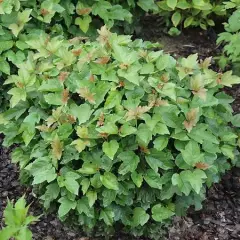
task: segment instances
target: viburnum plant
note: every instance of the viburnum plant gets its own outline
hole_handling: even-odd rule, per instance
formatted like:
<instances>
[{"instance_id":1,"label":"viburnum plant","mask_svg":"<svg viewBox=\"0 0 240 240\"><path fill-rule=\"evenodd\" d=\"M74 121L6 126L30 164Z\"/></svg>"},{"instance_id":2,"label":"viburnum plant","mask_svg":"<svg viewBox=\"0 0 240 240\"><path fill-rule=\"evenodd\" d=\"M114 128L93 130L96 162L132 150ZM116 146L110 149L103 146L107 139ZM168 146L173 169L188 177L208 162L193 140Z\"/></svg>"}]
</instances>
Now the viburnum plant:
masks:
<instances>
[{"instance_id":1,"label":"viburnum plant","mask_svg":"<svg viewBox=\"0 0 240 240\"><path fill-rule=\"evenodd\" d=\"M239 130L232 128L229 124L239 127L239 115L233 116L230 104L234 100L220 90L224 85L229 87L240 82L240 78L232 75L231 71L221 74L209 69L211 58L199 62L197 54L191 55L178 61L169 55L157 50L157 45L139 40L132 41L130 37L112 33L105 27L101 27L97 41L83 41L79 37L68 40L61 37L52 38L43 33L29 37L26 43L30 49L27 60L18 64L18 74L12 75L4 82L11 87L8 93L11 97L9 109L0 115L0 131L5 134L4 147L16 143L20 146L13 151L12 160L20 165L22 179L33 185L45 208L53 206L57 207L60 219L65 220L70 219L76 223L92 228L96 225L112 226L119 223L141 235L156 223L163 223L176 214L181 215L193 204L197 210L201 208L201 201L204 199L206 188L219 181L221 174L239 161Z\"/></svg>"}]
</instances>

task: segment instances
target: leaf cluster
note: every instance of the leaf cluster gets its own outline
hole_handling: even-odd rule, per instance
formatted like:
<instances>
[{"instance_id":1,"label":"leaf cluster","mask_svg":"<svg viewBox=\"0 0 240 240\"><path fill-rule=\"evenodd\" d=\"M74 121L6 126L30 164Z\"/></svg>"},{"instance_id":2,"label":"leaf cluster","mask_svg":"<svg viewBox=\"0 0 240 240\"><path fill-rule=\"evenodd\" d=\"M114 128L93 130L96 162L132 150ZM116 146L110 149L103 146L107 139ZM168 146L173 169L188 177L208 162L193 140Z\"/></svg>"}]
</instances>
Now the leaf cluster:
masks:
<instances>
[{"instance_id":1,"label":"leaf cluster","mask_svg":"<svg viewBox=\"0 0 240 240\"><path fill-rule=\"evenodd\" d=\"M0 231L0 239L3 240L8 240L13 238L16 240L31 240L32 238L32 232L28 229L28 225L32 224L32 223L37 221L40 218L29 215L28 214L29 206L26 206L26 202L23 195L15 204L14 204L8 200L8 203L6 208L4 211L4 216L6 227L5 227L1 230Z\"/></svg>"},{"instance_id":2,"label":"leaf cluster","mask_svg":"<svg viewBox=\"0 0 240 240\"><path fill-rule=\"evenodd\" d=\"M160 1L156 1L159 8L158 13L166 19L166 24L169 26L174 26L169 30L169 34L174 35L179 33L178 27L188 28L189 27L200 27L206 31L208 27L215 26L215 20L220 17L221 18L225 16L228 12L225 7L225 5L222 1L198 0L193 0L189 1L185 0L164 0Z\"/></svg>"},{"instance_id":3,"label":"leaf cluster","mask_svg":"<svg viewBox=\"0 0 240 240\"><path fill-rule=\"evenodd\" d=\"M225 69L228 64L233 65L233 69L236 70L236 74L240 74L238 70L240 62L240 27L239 23L240 19L240 1L236 0L233 0L227 4L225 8L231 9L235 9L235 10L229 18L227 23L224 24L225 32L220 33L218 38L217 40L217 44L221 44L222 43L224 44L223 49L223 55L218 58L219 60L219 64L222 69Z\"/></svg>"},{"instance_id":4,"label":"leaf cluster","mask_svg":"<svg viewBox=\"0 0 240 240\"><path fill-rule=\"evenodd\" d=\"M231 74L231 70L221 75L209 69L211 58L199 62L197 54L177 60L157 49L157 45L139 40L132 41L130 37L112 33L105 27L101 27L97 41L84 40L77 38L66 40L62 37L52 37L42 32L36 35L28 34L25 43L29 50L26 60L17 65L17 73L9 76L5 83L9 86L10 106L0 117L0 132L5 134L4 145L9 146L15 143L19 144L12 154L13 162L19 163L22 177L34 186L45 208L57 207L59 216L62 220L73 219L75 223L92 228L96 225L103 224L109 226L119 223L136 232L145 225L152 223L163 223L176 214L181 216L191 204L197 209L201 209L201 202L204 198L206 187L219 180L221 174L239 161L239 130L230 127L229 123L239 128L239 115L233 116L230 104L234 100L220 90L224 85L229 87L240 82L240 78Z\"/></svg>"}]
</instances>

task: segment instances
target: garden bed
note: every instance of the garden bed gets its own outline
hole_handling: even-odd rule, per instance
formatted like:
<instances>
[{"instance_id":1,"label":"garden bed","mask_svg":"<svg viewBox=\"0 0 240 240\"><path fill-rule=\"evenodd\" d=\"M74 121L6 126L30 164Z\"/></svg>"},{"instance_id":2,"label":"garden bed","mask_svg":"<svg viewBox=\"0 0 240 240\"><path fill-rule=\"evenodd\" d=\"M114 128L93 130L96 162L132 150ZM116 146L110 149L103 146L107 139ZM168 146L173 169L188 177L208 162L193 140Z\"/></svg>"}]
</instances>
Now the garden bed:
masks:
<instances>
[{"instance_id":1,"label":"garden bed","mask_svg":"<svg viewBox=\"0 0 240 240\"><path fill-rule=\"evenodd\" d=\"M229 239L240 239L240 173L239 169L233 169L225 175L221 183L215 185L207 192L207 199L203 205L203 210L196 212L190 210L188 216L181 218L175 217L172 225L169 229L166 238L170 240L195 239L204 240L217 239L222 240ZM176 38L172 38L164 36L155 32L156 26L152 26L151 31L144 31L143 37L148 40L156 41L160 41L164 46L165 51L175 56L186 56L192 53L199 53L200 59L214 55L219 51L215 44L215 33L205 32L192 30L187 32ZM18 170L17 166L11 163L9 155L11 150L0 147L0 206L0 226L3 226L2 217L3 210L6 205L7 198L12 199L16 199L26 192L28 203L32 203L30 210L34 215L40 215L42 210L39 204L32 194L32 190L21 186L18 180ZM39 240L76 240L82 240L89 239L80 231L74 231L65 226L57 219L56 215L49 214L41 217L40 221L31 227L33 233L34 239ZM233 96L235 100L233 108L236 113L240 113L240 86L236 86L231 89L226 89L226 92ZM112 239L124 239L125 237L119 234ZM130 239L129 235L126 239Z\"/></svg>"},{"instance_id":2,"label":"garden bed","mask_svg":"<svg viewBox=\"0 0 240 240\"><path fill-rule=\"evenodd\" d=\"M234 169L225 175L221 183L214 185L208 192L207 199L203 205L203 210L196 212L190 210L188 216L183 218L175 217L173 222L173 226L169 229L166 239L173 240L194 240L192 239L201 240L225 240L240 239L240 173L239 169ZM0 153L0 203L0 225L2 228L2 216L3 210L6 204L7 198L12 199L18 199L25 191L29 203L32 203L30 212L35 215L40 215L42 212L40 205L32 195L31 190L21 186L18 180L18 168L10 162L9 155L10 151L4 148L1 148ZM88 240L83 233L72 230L69 228L64 226L53 214L46 215L42 216L39 222L31 226L33 233L34 239L39 240ZM125 238L116 236L112 239L123 239Z\"/></svg>"}]
</instances>

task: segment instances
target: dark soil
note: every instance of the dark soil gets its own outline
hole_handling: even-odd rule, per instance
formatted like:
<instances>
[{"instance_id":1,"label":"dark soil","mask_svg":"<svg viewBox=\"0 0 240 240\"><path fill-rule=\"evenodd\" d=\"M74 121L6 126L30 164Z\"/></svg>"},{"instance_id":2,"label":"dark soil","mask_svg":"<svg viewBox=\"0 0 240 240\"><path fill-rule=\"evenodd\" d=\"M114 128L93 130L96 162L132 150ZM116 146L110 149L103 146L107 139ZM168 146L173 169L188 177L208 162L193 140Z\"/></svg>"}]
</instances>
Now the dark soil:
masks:
<instances>
[{"instance_id":1,"label":"dark soil","mask_svg":"<svg viewBox=\"0 0 240 240\"><path fill-rule=\"evenodd\" d=\"M179 57L182 56L186 57L192 54L198 53L198 54L201 59L212 56L218 56L221 52L221 46L216 46L217 33L211 28L207 31L202 30L198 28L188 29L183 29L181 35L172 37L163 31L162 20L161 18L153 16L148 16L143 18L141 23L142 27L142 31L137 35L137 38L141 38L148 41L157 42L161 43L164 51L170 54L175 57Z\"/></svg>"},{"instance_id":2,"label":"dark soil","mask_svg":"<svg viewBox=\"0 0 240 240\"><path fill-rule=\"evenodd\" d=\"M224 175L221 183L215 185L208 191L207 198L203 205L203 210L196 212L189 212L188 216L184 218L180 218L176 217L173 222L173 226L169 230L169 240L229 240L240 239L240 170L236 168Z\"/></svg>"}]
</instances>

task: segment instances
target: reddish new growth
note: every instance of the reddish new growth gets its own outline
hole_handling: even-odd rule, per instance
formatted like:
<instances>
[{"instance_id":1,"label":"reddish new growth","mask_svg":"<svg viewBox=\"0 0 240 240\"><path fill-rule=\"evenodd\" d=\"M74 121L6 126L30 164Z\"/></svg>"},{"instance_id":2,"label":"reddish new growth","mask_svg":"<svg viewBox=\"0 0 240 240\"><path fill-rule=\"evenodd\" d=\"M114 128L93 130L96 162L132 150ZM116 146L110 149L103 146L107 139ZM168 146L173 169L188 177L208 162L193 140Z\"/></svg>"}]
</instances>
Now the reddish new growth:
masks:
<instances>
[{"instance_id":1,"label":"reddish new growth","mask_svg":"<svg viewBox=\"0 0 240 240\"><path fill-rule=\"evenodd\" d=\"M95 78L93 74L91 74L89 78L90 83L91 82L94 82L95 80Z\"/></svg>"},{"instance_id":2,"label":"reddish new growth","mask_svg":"<svg viewBox=\"0 0 240 240\"><path fill-rule=\"evenodd\" d=\"M224 74L220 73L217 75L217 81L216 79L217 84L221 84L222 80L222 75Z\"/></svg>"},{"instance_id":3,"label":"reddish new growth","mask_svg":"<svg viewBox=\"0 0 240 240\"><path fill-rule=\"evenodd\" d=\"M160 77L161 81L166 82L170 81L169 80L169 76L166 74L164 74Z\"/></svg>"},{"instance_id":4,"label":"reddish new growth","mask_svg":"<svg viewBox=\"0 0 240 240\"><path fill-rule=\"evenodd\" d=\"M101 138L107 139L109 135L106 133L101 133L99 134Z\"/></svg>"},{"instance_id":5,"label":"reddish new growth","mask_svg":"<svg viewBox=\"0 0 240 240\"><path fill-rule=\"evenodd\" d=\"M72 50L73 55L75 56L79 56L81 54L82 50L80 49L76 49L78 50Z\"/></svg>"},{"instance_id":6,"label":"reddish new growth","mask_svg":"<svg viewBox=\"0 0 240 240\"><path fill-rule=\"evenodd\" d=\"M62 100L63 104L67 104L67 103L69 99L69 90L68 89L64 89L62 95Z\"/></svg>"},{"instance_id":7,"label":"reddish new growth","mask_svg":"<svg viewBox=\"0 0 240 240\"><path fill-rule=\"evenodd\" d=\"M99 117L97 124L97 126L103 126L104 124L105 117L103 112L102 112Z\"/></svg>"},{"instance_id":8,"label":"reddish new growth","mask_svg":"<svg viewBox=\"0 0 240 240\"><path fill-rule=\"evenodd\" d=\"M140 151L146 154L149 154L150 152L148 148L144 146L140 146L139 149L140 147Z\"/></svg>"},{"instance_id":9,"label":"reddish new growth","mask_svg":"<svg viewBox=\"0 0 240 240\"><path fill-rule=\"evenodd\" d=\"M126 84L122 81L120 81L118 87L124 87L125 85Z\"/></svg>"},{"instance_id":10,"label":"reddish new growth","mask_svg":"<svg viewBox=\"0 0 240 240\"><path fill-rule=\"evenodd\" d=\"M76 10L77 14L81 15L85 15L89 14L92 10L91 8L81 8L83 9L78 9Z\"/></svg>"},{"instance_id":11,"label":"reddish new growth","mask_svg":"<svg viewBox=\"0 0 240 240\"><path fill-rule=\"evenodd\" d=\"M17 87L22 88L20 89L24 88L24 84L20 82L18 82L16 83Z\"/></svg>"},{"instance_id":12,"label":"reddish new growth","mask_svg":"<svg viewBox=\"0 0 240 240\"><path fill-rule=\"evenodd\" d=\"M164 84L160 83L157 85L157 88L160 90L163 88Z\"/></svg>"},{"instance_id":13,"label":"reddish new growth","mask_svg":"<svg viewBox=\"0 0 240 240\"><path fill-rule=\"evenodd\" d=\"M67 116L68 122L72 124L76 122L76 118L74 116L70 115Z\"/></svg>"},{"instance_id":14,"label":"reddish new growth","mask_svg":"<svg viewBox=\"0 0 240 240\"><path fill-rule=\"evenodd\" d=\"M49 14L49 11L46 9L41 9L41 11L40 11L42 16L45 16Z\"/></svg>"},{"instance_id":15,"label":"reddish new growth","mask_svg":"<svg viewBox=\"0 0 240 240\"><path fill-rule=\"evenodd\" d=\"M127 68L131 65L125 63L121 63L119 66L120 68L124 70L129 69Z\"/></svg>"},{"instance_id":16,"label":"reddish new growth","mask_svg":"<svg viewBox=\"0 0 240 240\"><path fill-rule=\"evenodd\" d=\"M199 162L197 163L196 163L195 167L199 169L205 170L209 168L209 165L207 163Z\"/></svg>"},{"instance_id":17,"label":"reddish new growth","mask_svg":"<svg viewBox=\"0 0 240 240\"><path fill-rule=\"evenodd\" d=\"M61 72L58 78L61 82L64 82L67 77L68 77L69 73L70 72Z\"/></svg>"},{"instance_id":18,"label":"reddish new growth","mask_svg":"<svg viewBox=\"0 0 240 240\"><path fill-rule=\"evenodd\" d=\"M82 87L84 88L80 88L80 90L78 92L80 97L81 97L88 101L89 103L94 104L95 104L95 100L94 96L95 94L90 92L90 90L86 87Z\"/></svg>"},{"instance_id":19,"label":"reddish new growth","mask_svg":"<svg viewBox=\"0 0 240 240\"><path fill-rule=\"evenodd\" d=\"M104 57L98 58L95 62L95 63L103 65L108 63L110 59L111 58L106 56Z\"/></svg>"},{"instance_id":20,"label":"reddish new growth","mask_svg":"<svg viewBox=\"0 0 240 240\"><path fill-rule=\"evenodd\" d=\"M196 126L197 120L197 115L199 111L199 108L193 108L195 109L191 109L186 115L186 119L183 124L184 124L184 125L188 132L192 132L191 131L194 126Z\"/></svg>"}]
</instances>

